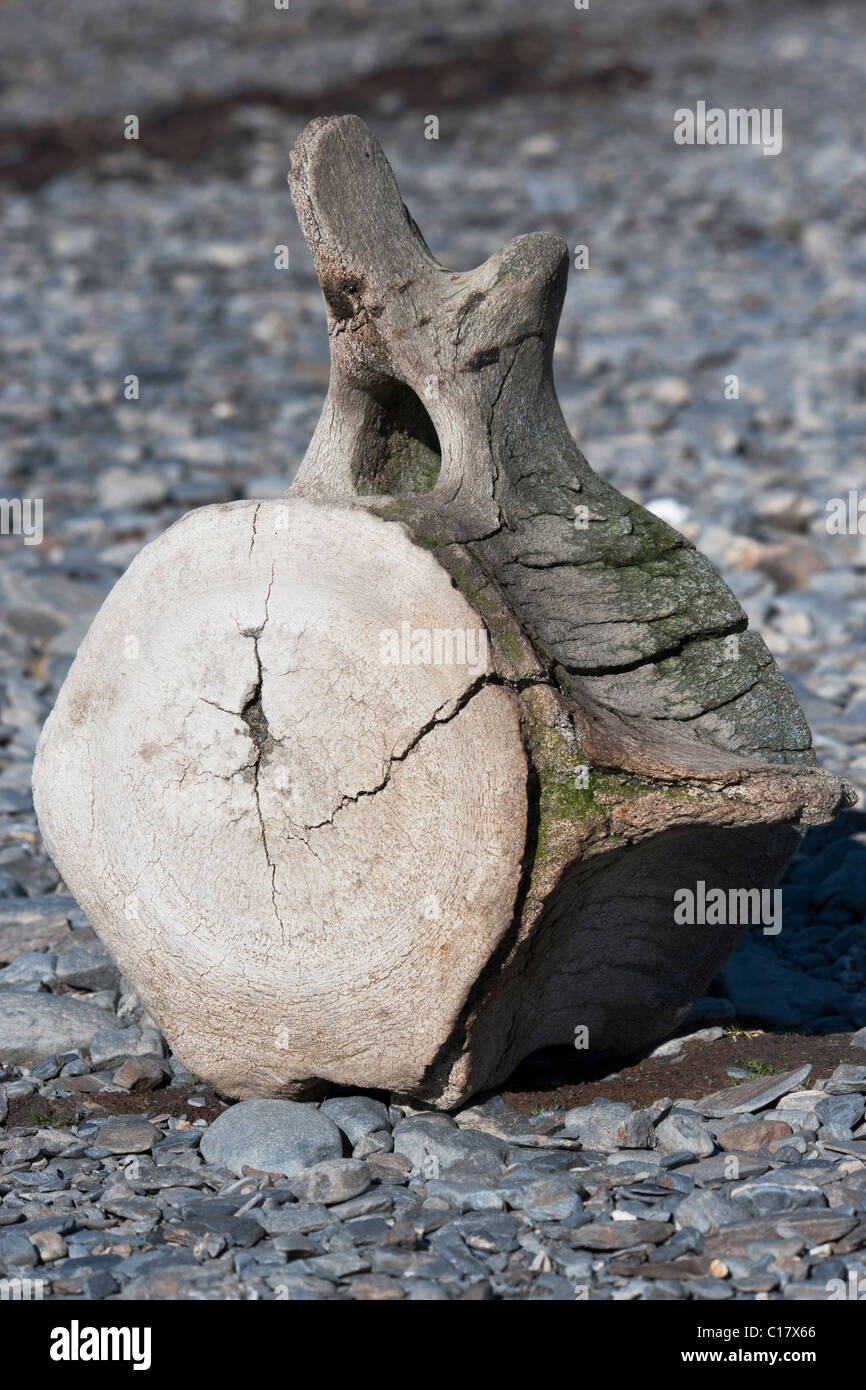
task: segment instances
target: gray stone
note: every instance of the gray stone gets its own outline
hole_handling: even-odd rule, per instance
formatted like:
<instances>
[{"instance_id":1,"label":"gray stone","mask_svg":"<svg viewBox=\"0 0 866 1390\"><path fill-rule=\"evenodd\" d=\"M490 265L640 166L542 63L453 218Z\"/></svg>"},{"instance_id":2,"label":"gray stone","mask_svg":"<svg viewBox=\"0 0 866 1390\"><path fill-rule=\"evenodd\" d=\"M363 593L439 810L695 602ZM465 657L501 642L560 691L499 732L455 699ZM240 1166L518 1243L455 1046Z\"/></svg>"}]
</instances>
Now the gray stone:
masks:
<instances>
[{"instance_id":1,"label":"gray stone","mask_svg":"<svg viewBox=\"0 0 866 1390\"><path fill-rule=\"evenodd\" d=\"M665 1059L679 1056L686 1045L693 1042L703 1042L716 1041L724 1035L724 1029L716 1024L699 1028L695 1031L681 1034L658 1045L649 1055L655 1059ZM729 1001L724 1001L732 1013L734 1013Z\"/></svg>"},{"instance_id":2,"label":"gray stone","mask_svg":"<svg viewBox=\"0 0 866 1390\"><path fill-rule=\"evenodd\" d=\"M575 1107L565 1113L563 1131L565 1135L578 1137L583 1147L609 1152L618 1147L626 1147L624 1127L633 1113L631 1106L623 1102L613 1102L597 1099L588 1106Z\"/></svg>"},{"instance_id":3,"label":"gray stone","mask_svg":"<svg viewBox=\"0 0 866 1390\"><path fill-rule=\"evenodd\" d=\"M26 1096L35 1094L39 1084L26 1079L6 1083L5 1090L7 1101L12 1101Z\"/></svg>"},{"instance_id":4,"label":"gray stone","mask_svg":"<svg viewBox=\"0 0 866 1390\"><path fill-rule=\"evenodd\" d=\"M636 1110L631 1113L616 1132L622 1148L627 1149L652 1149L656 1143L656 1131L650 1114L644 1110Z\"/></svg>"},{"instance_id":5,"label":"gray stone","mask_svg":"<svg viewBox=\"0 0 866 1390\"><path fill-rule=\"evenodd\" d=\"M331 1215L338 1218L342 1221L350 1221L362 1216L366 1217L372 1214L390 1213L394 1206L392 1191L381 1187L367 1192L361 1196L339 1204L335 1204L331 1209Z\"/></svg>"},{"instance_id":6,"label":"gray stone","mask_svg":"<svg viewBox=\"0 0 866 1390\"><path fill-rule=\"evenodd\" d=\"M320 1111L331 1119L346 1136L352 1148L361 1140L374 1132L390 1131L391 1125L388 1107L381 1102L364 1096L331 1097L320 1104Z\"/></svg>"},{"instance_id":7,"label":"gray stone","mask_svg":"<svg viewBox=\"0 0 866 1390\"><path fill-rule=\"evenodd\" d=\"M500 1212L504 1210L505 1204L503 1196L495 1189L480 1182L469 1179L444 1178L442 1179L431 1179L425 1183L426 1198L440 1200L459 1212Z\"/></svg>"},{"instance_id":8,"label":"gray stone","mask_svg":"<svg viewBox=\"0 0 866 1390\"><path fill-rule=\"evenodd\" d=\"M331 1280L335 1282L355 1274L369 1270L370 1262L368 1258L356 1250L336 1251L292 1262L292 1275L310 1275Z\"/></svg>"},{"instance_id":9,"label":"gray stone","mask_svg":"<svg viewBox=\"0 0 866 1390\"><path fill-rule=\"evenodd\" d=\"M269 1235L291 1237L304 1236L332 1225L335 1219L334 1214L322 1205L311 1206L287 1204L280 1207L253 1208L250 1213L251 1218L257 1220Z\"/></svg>"},{"instance_id":10,"label":"gray stone","mask_svg":"<svg viewBox=\"0 0 866 1390\"><path fill-rule=\"evenodd\" d=\"M160 1207L144 1198L132 1195L128 1196L114 1196L107 1195L97 1200L101 1209L124 1220L146 1221L155 1225L161 1218L162 1212Z\"/></svg>"},{"instance_id":11,"label":"gray stone","mask_svg":"<svg viewBox=\"0 0 866 1390\"><path fill-rule=\"evenodd\" d=\"M29 1070L27 1074L29 1079L39 1082L46 1082L55 1079L60 1072L61 1066L58 1056L53 1055Z\"/></svg>"},{"instance_id":12,"label":"gray stone","mask_svg":"<svg viewBox=\"0 0 866 1390\"><path fill-rule=\"evenodd\" d=\"M160 1085L165 1078L166 1066L165 1061L152 1057L130 1058L122 1064L112 1076L112 1084L128 1091L149 1091Z\"/></svg>"},{"instance_id":13,"label":"gray stone","mask_svg":"<svg viewBox=\"0 0 866 1390\"><path fill-rule=\"evenodd\" d=\"M97 938L80 940L84 933L76 932L58 950L56 958L56 974L59 982L70 987L85 990L99 990L115 988L119 985L120 975L117 967L105 947Z\"/></svg>"},{"instance_id":14,"label":"gray stone","mask_svg":"<svg viewBox=\"0 0 866 1390\"><path fill-rule=\"evenodd\" d=\"M302 1274L295 1275L290 1271L285 1274L281 1273L272 1277L272 1281L278 1292L279 1297L288 1301L316 1301L333 1296L334 1286L333 1281ZM402 1290L396 1296L403 1297Z\"/></svg>"},{"instance_id":15,"label":"gray stone","mask_svg":"<svg viewBox=\"0 0 866 1390\"><path fill-rule=\"evenodd\" d=\"M62 1235L56 1230L44 1229L33 1232L30 1236L31 1242L35 1247L43 1264L47 1264L67 1256L68 1252L68 1246Z\"/></svg>"},{"instance_id":16,"label":"gray stone","mask_svg":"<svg viewBox=\"0 0 866 1390\"><path fill-rule=\"evenodd\" d=\"M87 997L87 1002L106 1011L112 1015L112 1022L116 1022L115 1008L118 997L118 992L116 988L112 988L90 993Z\"/></svg>"},{"instance_id":17,"label":"gray stone","mask_svg":"<svg viewBox=\"0 0 866 1390\"><path fill-rule=\"evenodd\" d=\"M86 1046L93 1034L105 1026L106 1012L76 998L10 990L4 993L0 1019L0 1063L27 1067L35 1065L49 1055Z\"/></svg>"},{"instance_id":18,"label":"gray stone","mask_svg":"<svg viewBox=\"0 0 866 1390\"><path fill-rule=\"evenodd\" d=\"M365 1159L375 1153L393 1152L393 1138L390 1130L373 1131L363 1137L353 1146L352 1157L359 1159Z\"/></svg>"},{"instance_id":19,"label":"gray stone","mask_svg":"<svg viewBox=\"0 0 866 1390\"><path fill-rule=\"evenodd\" d=\"M475 1213L457 1218L453 1224L469 1248L483 1254L509 1253L518 1247L517 1235L525 1227L525 1222L519 1217L505 1213L497 1214Z\"/></svg>"},{"instance_id":20,"label":"gray stone","mask_svg":"<svg viewBox=\"0 0 866 1390\"><path fill-rule=\"evenodd\" d=\"M575 1147L578 1141L561 1138L564 1116L564 1112L553 1112L537 1117L531 1117L518 1110L501 1096L491 1096L484 1101L469 1106L456 1114L455 1118L461 1128L474 1129L511 1143L534 1147Z\"/></svg>"},{"instance_id":21,"label":"gray stone","mask_svg":"<svg viewBox=\"0 0 866 1390\"><path fill-rule=\"evenodd\" d=\"M741 1208L731 1205L738 1214L738 1222L709 1237L705 1244L704 1253L710 1257L729 1254L747 1254L758 1242L782 1240L799 1235L811 1247L837 1241L849 1233L858 1222L855 1216L824 1210L803 1209L790 1211L781 1216L777 1214L768 1218L743 1221L739 1214Z\"/></svg>"},{"instance_id":22,"label":"gray stone","mask_svg":"<svg viewBox=\"0 0 866 1390\"><path fill-rule=\"evenodd\" d=\"M264 1233L260 1223L248 1216L215 1215L206 1210L203 1216L182 1217L168 1228L166 1235L171 1231L171 1238L195 1246L197 1242L215 1237L230 1248L249 1249L263 1239Z\"/></svg>"},{"instance_id":23,"label":"gray stone","mask_svg":"<svg viewBox=\"0 0 866 1390\"><path fill-rule=\"evenodd\" d=\"M672 1226L666 1222L647 1219L629 1220L599 1220L579 1227L570 1233L569 1238L574 1246L587 1250L612 1251L623 1250L642 1244L660 1244L669 1238L672 1233Z\"/></svg>"},{"instance_id":24,"label":"gray stone","mask_svg":"<svg viewBox=\"0 0 866 1390\"><path fill-rule=\"evenodd\" d=\"M290 1190L299 1201L329 1206L335 1203L345 1202L364 1194L372 1184L372 1175L368 1163L351 1158L335 1158L322 1161L304 1169L290 1184Z\"/></svg>"},{"instance_id":25,"label":"gray stone","mask_svg":"<svg viewBox=\"0 0 866 1390\"><path fill-rule=\"evenodd\" d=\"M0 1271L7 1272L17 1269L33 1267L38 1263L38 1252L27 1236L18 1234L13 1230L0 1230Z\"/></svg>"},{"instance_id":26,"label":"gray stone","mask_svg":"<svg viewBox=\"0 0 866 1390\"><path fill-rule=\"evenodd\" d=\"M580 1198L574 1190L574 1184L569 1176L552 1174L506 1189L505 1194L509 1206L521 1212L530 1220L536 1222L555 1221L569 1227L573 1227L583 1214L583 1205Z\"/></svg>"},{"instance_id":27,"label":"gray stone","mask_svg":"<svg viewBox=\"0 0 866 1390\"><path fill-rule=\"evenodd\" d=\"M574 1283L585 1283L591 1279L593 1271L593 1256L590 1252L556 1248L551 1253L554 1264L562 1276Z\"/></svg>"},{"instance_id":28,"label":"gray stone","mask_svg":"<svg viewBox=\"0 0 866 1390\"><path fill-rule=\"evenodd\" d=\"M818 1184L807 1179L794 1177L781 1169L774 1172L769 1172L760 1177L731 1185L731 1206L741 1213L744 1209L757 1218L802 1209L826 1206L826 1197Z\"/></svg>"},{"instance_id":29,"label":"gray stone","mask_svg":"<svg viewBox=\"0 0 866 1390\"><path fill-rule=\"evenodd\" d=\"M730 1182L734 1177L739 1178L757 1177L767 1171L770 1165L768 1159L745 1153L736 1154L718 1153L711 1157L704 1158L688 1166L686 1172L700 1185L705 1185Z\"/></svg>"},{"instance_id":30,"label":"gray stone","mask_svg":"<svg viewBox=\"0 0 866 1390\"><path fill-rule=\"evenodd\" d=\"M167 489L166 479L160 473L142 471L138 472L119 466L114 466L101 470L97 480L98 504L106 510L112 511L139 508L151 508L165 500Z\"/></svg>"},{"instance_id":31,"label":"gray stone","mask_svg":"<svg viewBox=\"0 0 866 1390\"><path fill-rule=\"evenodd\" d=\"M36 988L53 984L56 978L55 971L56 957L50 953L34 951L21 953L17 958L0 971L0 990L14 990Z\"/></svg>"},{"instance_id":32,"label":"gray stone","mask_svg":"<svg viewBox=\"0 0 866 1390\"><path fill-rule=\"evenodd\" d=\"M495 1152L480 1149L446 1164L441 1163L438 1155L434 1153L428 1154L424 1161L421 1173L421 1178L434 1178L440 1175L456 1181L480 1182L489 1185L494 1185L505 1172L505 1165Z\"/></svg>"},{"instance_id":33,"label":"gray stone","mask_svg":"<svg viewBox=\"0 0 866 1390\"><path fill-rule=\"evenodd\" d=\"M849 1064L843 1064L836 1067L830 1079L825 1085L825 1089L829 1094L838 1095L855 1093L866 1094L866 1066L857 1066Z\"/></svg>"},{"instance_id":34,"label":"gray stone","mask_svg":"<svg viewBox=\"0 0 866 1390\"><path fill-rule=\"evenodd\" d=\"M407 1289L406 1301L452 1301L455 1296L454 1292L444 1284L420 1278L413 1278Z\"/></svg>"},{"instance_id":35,"label":"gray stone","mask_svg":"<svg viewBox=\"0 0 866 1390\"><path fill-rule=\"evenodd\" d=\"M637 1171L651 1169L660 1169L665 1155L660 1151L631 1149L613 1150L607 1157L607 1162L611 1167L624 1166L630 1166Z\"/></svg>"},{"instance_id":36,"label":"gray stone","mask_svg":"<svg viewBox=\"0 0 866 1390\"><path fill-rule=\"evenodd\" d=\"M471 1158L492 1160L493 1164L501 1164L505 1160L506 1144L483 1132L469 1129L462 1130L452 1123L443 1125L437 1116L417 1115L397 1125L393 1133L394 1153L409 1159L413 1169L426 1177L438 1177L459 1161Z\"/></svg>"},{"instance_id":37,"label":"gray stone","mask_svg":"<svg viewBox=\"0 0 866 1390\"><path fill-rule=\"evenodd\" d=\"M691 1279L688 1286L690 1297L706 1301L726 1301L734 1297L733 1291L728 1282L722 1279L711 1277Z\"/></svg>"},{"instance_id":38,"label":"gray stone","mask_svg":"<svg viewBox=\"0 0 866 1390\"><path fill-rule=\"evenodd\" d=\"M161 1137L160 1130L140 1116L126 1115L109 1118L100 1124L94 1140L96 1146L113 1154L129 1154L149 1152Z\"/></svg>"},{"instance_id":39,"label":"gray stone","mask_svg":"<svg viewBox=\"0 0 866 1390\"><path fill-rule=\"evenodd\" d=\"M314 1107L290 1101L254 1099L239 1102L225 1110L203 1133L200 1148L201 1154L208 1163L221 1165L241 1177L245 1169L278 1173L291 1177L324 1160L342 1157L343 1143L341 1132L333 1121Z\"/></svg>"},{"instance_id":40,"label":"gray stone","mask_svg":"<svg viewBox=\"0 0 866 1390\"><path fill-rule=\"evenodd\" d=\"M94 1070L116 1070L129 1058L153 1057L160 1059L164 1052L164 1043L160 1035L151 1029L144 1030L136 1024L126 1028L104 1028L104 1014L101 1027L93 1034L89 1044L90 1061Z\"/></svg>"},{"instance_id":41,"label":"gray stone","mask_svg":"<svg viewBox=\"0 0 866 1390\"><path fill-rule=\"evenodd\" d=\"M656 1126L655 1133L659 1148L666 1153L673 1154L681 1150L687 1150L699 1158L712 1156L716 1149L716 1145L706 1126L697 1114L675 1108Z\"/></svg>"},{"instance_id":42,"label":"gray stone","mask_svg":"<svg viewBox=\"0 0 866 1390\"><path fill-rule=\"evenodd\" d=\"M684 1198L677 1208L674 1215L674 1224L678 1230L692 1228L704 1234L716 1232L729 1225L733 1225L742 1219L740 1211L732 1210L730 1203L724 1200L713 1191L704 1190L694 1192Z\"/></svg>"},{"instance_id":43,"label":"gray stone","mask_svg":"<svg viewBox=\"0 0 866 1390\"><path fill-rule=\"evenodd\" d=\"M788 1107L784 1099L772 1112L772 1118L788 1124L795 1134L808 1135L815 1135L819 1127L819 1122L814 1108L810 1109L801 1106L795 1107Z\"/></svg>"},{"instance_id":44,"label":"gray stone","mask_svg":"<svg viewBox=\"0 0 866 1390\"><path fill-rule=\"evenodd\" d=\"M834 1138L850 1138L853 1129L863 1117L865 1108L863 1095L857 1093L832 1095L818 1101L815 1107L815 1113L821 1125L826 1127Z\"/></svg>"}]
</instances>

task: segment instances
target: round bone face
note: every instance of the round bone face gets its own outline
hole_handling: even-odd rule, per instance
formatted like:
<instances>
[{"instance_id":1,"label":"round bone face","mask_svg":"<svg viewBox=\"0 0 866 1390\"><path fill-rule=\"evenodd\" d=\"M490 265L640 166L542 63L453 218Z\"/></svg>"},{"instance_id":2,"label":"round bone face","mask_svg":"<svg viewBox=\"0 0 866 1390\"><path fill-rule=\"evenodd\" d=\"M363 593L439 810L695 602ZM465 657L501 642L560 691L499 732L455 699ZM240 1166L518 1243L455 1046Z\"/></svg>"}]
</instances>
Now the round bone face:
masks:
<instances>
[{"instance_id":1,"label":"round bone face","mask_svg":"<svg viewBox=\"0 0 866 1390\"><path fill-rule=\"evenodd\" d=\"M40 741L33 788L44 838L65 879L186 1066L228 1095L297 1094L305 1078L409 1090L419 1082L453 1032L469 992L511 922L526 834L526 765L513 691L488 681L485 627L436 559L398 527L359 509L294 499L210 507L191 513L143 550L113 590L85 639Z\"/></svg>"}]
</instances>

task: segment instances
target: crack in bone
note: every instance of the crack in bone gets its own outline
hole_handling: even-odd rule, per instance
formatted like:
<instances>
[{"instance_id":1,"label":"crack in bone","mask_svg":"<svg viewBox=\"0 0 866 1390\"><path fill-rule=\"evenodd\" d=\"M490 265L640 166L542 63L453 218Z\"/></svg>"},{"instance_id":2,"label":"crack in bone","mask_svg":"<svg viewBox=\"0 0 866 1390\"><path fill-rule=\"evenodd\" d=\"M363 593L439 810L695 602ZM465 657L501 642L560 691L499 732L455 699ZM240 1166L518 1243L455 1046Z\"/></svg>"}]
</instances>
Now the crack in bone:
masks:
<instances>
[{"instance_id":1,"label":"crack in bone","mask_svg":"<svg viewBox=\"0 0 866 1390\"><path fill-rule=\"evenodd\" d=\"M268 620L268 607L274 580L274 569L272 569L264 606L264 618L258 628L242 630L241 635L252 639L258 677L249 696L238 715L248 727L255 751L252 762L247 765L253 772L253 793L264 853L269 868L271 883L271 897L275 916L283 933L283 923L276 903L276 862L272 859L268 843L267 832L261 806L259 781L262 759L273 744L262 703L263 683L263 673L259 642ZM251 550L255 540L255 524L258 508L253 515Z\"/></svg>"},{"instance_id":2,"label":"crack in bone","mask_svg":"<svg viewBox=\"0 0 866 1390\"><path fill-rule=\"evenodd\" d=\"M482 675L470 684L456 700L449 700L439 707L417 733L411 738L402 751L393 753L389 757L383 778L372 788L359 790L356 794L344 794L331 816L317 823L304 825L303 830L312 831L333 825L335 818L347 805L355 804L362 798L375 796L390 783L394 764L403 762L430 732L451 722L468 704L481 689L490 684L502 683L487 675ZM440 718L441 710L450 708L450 713Z\"/></svg>"}]
</instances>

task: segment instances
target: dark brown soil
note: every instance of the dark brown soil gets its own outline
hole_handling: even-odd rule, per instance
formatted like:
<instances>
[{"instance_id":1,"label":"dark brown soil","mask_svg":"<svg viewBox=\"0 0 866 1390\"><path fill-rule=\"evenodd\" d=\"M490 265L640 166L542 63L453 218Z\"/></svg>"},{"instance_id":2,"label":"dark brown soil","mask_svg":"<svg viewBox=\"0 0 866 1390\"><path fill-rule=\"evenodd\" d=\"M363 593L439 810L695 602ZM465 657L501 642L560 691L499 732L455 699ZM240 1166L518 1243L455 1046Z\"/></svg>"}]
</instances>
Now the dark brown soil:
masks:
<instances>
[{"instance_id":1,"label":"dark brown soil","mask_svg":"<svg viewBox=\"0 0 866 1390\"><path fill-rule=\"evenodd\" d=\"M730 1033L715 1041L687 1043L678 1057L671 1059L644 1059L629 1063L590 1063L569 1049L553 1049L522 1064L501 1089L505 1098L522 1112L587 1105L596 1097L644 1106L661 1097L697 1099L734 1084L725 1069L732 1066L748 1069L754 1061L782 1073L810 1061L812 1070L807 1087L818 1078L826 1078L842 1062L866 1064L866 1050L852 1047L850 1033L819 1036L769 1033L753 1030L745 1033Z\"/></svg>"},{"instance_id":2,"label":"dark brown soil","mask_svg":"<svg viewBox=\"0 0 866 1390\"><path fill-rule=\"evenodd\" d=\"M698 1098L734 1084L725 1068L732 1066L754 1070L753 1063L781 1073L809 1062L813 1067L807 1086L828 1075L842 1062L866 1064L866 1050L851 1047L849 1033L820 1036L764 1033L759 1030L726 1034L716 1041L687 1043L679 1057L668 1059L647 1058L627 1063L591 1062L566 1048L551 1049L524 1062L502 1087L500 1094L523 1113L585 1105L597 1097L644 1106L663 1096ZM227 1105L209 1088L197 1092L189 1087L163 1087L148 1093L109 1092L75 1095L66 1098L26 1097L10 1101L6 1126L71 1125L87 1119L122 1114L141 1114L213 1121ZM204 1106L189 1105L191 1095L204 1100Z\"/></svg>"},{"instance_id":3,"label":"dark brown soil","mask_svg":"<svg viewBox=\"0 0 866 1390\"><path fill-rule=\"evenodd\" d=\"M39 1125L68 1126L88 1119L125 1114L167 1115L191 1121L202 1118L211 1121L226 1108L211 1089L196 1092L190 1087L164 1087L146 1093L110 1092L74 1095L57 1099L35 1096L18 1098L9 1102L6 1127ZM193 1095L206 1101L203 1106L190 1106L189 1101Z\"/></svg>"},{"instance_id":4,"label":"dark brown soil","mask_svg":"<svg viewBox=\"0 0 866 1390\"><path fill-rule=\"evenodd\" d=\"M458 46L442 56L384 66L367 75L352 76L343 83L311 93L255 88L219 97L189 97L182 106L151 114L142 124L139 140L125 145L119 141L116 117L75 122L61 121L23 128L0 128L0 180L24 188L37 187L50 178L122 150L128 162L141 153L177 164L217 163L239 171L243 167L245 136L235 120L241 108L260 106L306 118L346 111L374 116L384 93L401 109L416 107L434 111L489 103L515 94L558 91L566 95L578 92L585 101L593 91L645 83L649 75L624 55L597 61L587 56L582 38L563 45L562 38L529 27L486 42L482 62L474 45Z\"/></svg>"}]
</instances>

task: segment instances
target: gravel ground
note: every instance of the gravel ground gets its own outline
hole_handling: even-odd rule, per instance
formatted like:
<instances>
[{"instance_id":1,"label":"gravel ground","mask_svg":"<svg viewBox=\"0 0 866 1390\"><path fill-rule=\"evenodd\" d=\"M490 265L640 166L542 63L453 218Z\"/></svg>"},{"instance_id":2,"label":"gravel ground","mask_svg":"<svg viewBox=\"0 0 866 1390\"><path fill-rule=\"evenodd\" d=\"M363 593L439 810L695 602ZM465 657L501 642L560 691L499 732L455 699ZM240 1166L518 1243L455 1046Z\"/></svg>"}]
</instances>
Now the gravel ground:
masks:
<instances>
[{"instance_id":1,"label":"gravel ground","mask_svg":"<svg viewBox=\"0 0 866 1390\"><path fill-rule=\"evenodd\" d=\"M538 1059L531 1117L512 1086L453 1117L418 1116L397 1097L341 1097L317 1106L223 1104L181 1068L93 935L41 846L28 789L36 738L81 638L109 588L141 547L194 505L281 493L295 472L322 404L328 365L323 306L284 183L291 143L311 114L357 109L377 131L433 252L455 268L476 264L512 236L544 226L589 249L589 269L573 270L556 355L557 385L569 424L597 472L674 523L714 560L796 688L823 764L866 789L866 546L861 535L827 531L828 503L859 489L866 510L861 438L866 411L866 193L862 83L866 38L853 3L746 5L679 0L651 12L633 2L528 16L516 0L428 7L312 3L282 13L238 1L149 4L132 26L104 0L80 0L54 28L21 2L3 6L0 123L2 353L0 494L44 500L43 543L0 536L0 1060L0 1275L44 1279L50 1297L642 1299L825 1298L866 1268L866 817L859 810L809 834L785 881L783 932L746 941L697 1007L673 1053L719 1046L745 1028L755 1041L713 1098L665 1084L644 1095L640 1070L593 1079L593 1102L556 1109L561 1059ZM697 102L783 108L785 146L775 160L743 147L675 148L672 111ZM780 1072L761 1060L761 1028L801 1037ZM122 139L126 114L139 114L140 140ZM440 140L423 138L428 113L440 116ZM290 270L274 269L274 247L289 247ZM127 376L139 377L139 400L123 398ZM728 376L739 378L739 399L724 398Z\"/></svg>"}]
</instances>

